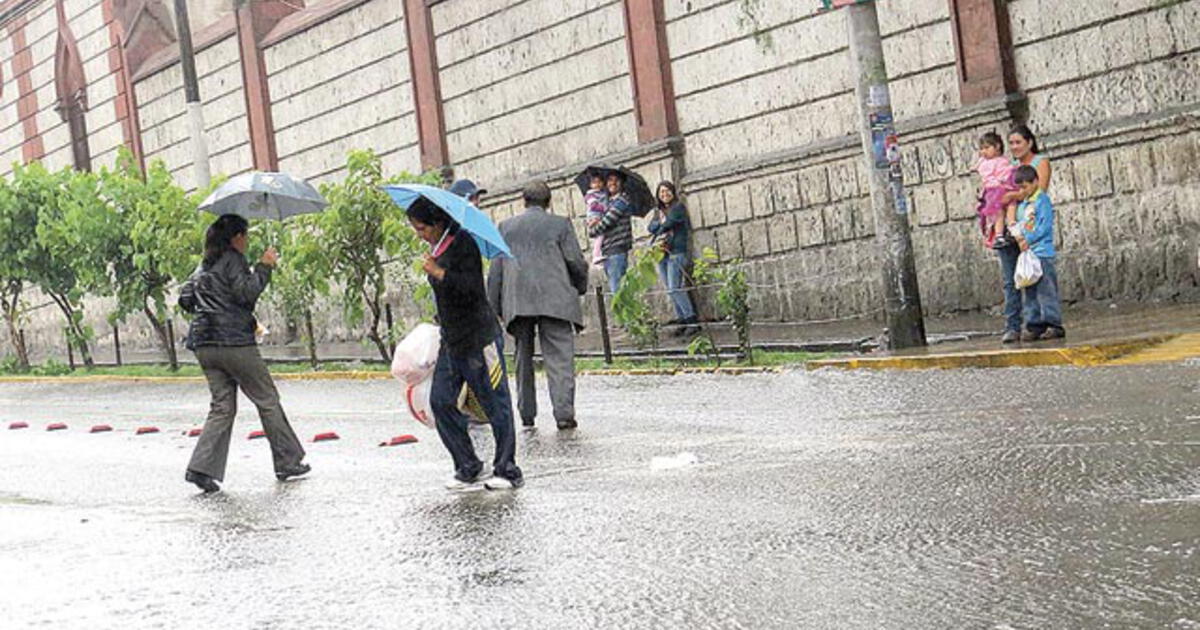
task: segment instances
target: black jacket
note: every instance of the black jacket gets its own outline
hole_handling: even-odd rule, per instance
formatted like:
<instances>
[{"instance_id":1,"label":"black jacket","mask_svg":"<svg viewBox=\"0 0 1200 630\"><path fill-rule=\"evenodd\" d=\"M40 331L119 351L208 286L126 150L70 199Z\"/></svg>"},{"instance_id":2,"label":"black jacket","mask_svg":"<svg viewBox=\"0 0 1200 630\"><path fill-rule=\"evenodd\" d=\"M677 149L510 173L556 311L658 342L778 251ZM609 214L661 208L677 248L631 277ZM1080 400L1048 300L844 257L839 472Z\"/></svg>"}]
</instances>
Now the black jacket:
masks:
<instances>
[{"instance_id":1,"label":"black jacket","mask_svg":"<svg viewBox=\"0 0 1200 630\"><path fill-rule=\"evenodd\" d=\"M436 260L437 264L445 270L444 280L438 281L431 276L427 277L434 292L443 343L452 356L462 357L481 350L489 344L495 342L500 333L498 318L489 303L484 284L481 254L473 238L465 232L459 232L446 250Z\"/></svg>"},{"instance_id":2,"label":"black jacket","mask_svg":"<svg viewBox=\"0 0 1200 630\"><path fill-rule=\"evenodd\" d=\"M255 332L257 325L253 312L258 299L271 277L271 267L257 263L252 269L242 254L230 249L211 265L202 264L182 287L178 305L185 311L195 315L190 326L187 341L189 350L201 346L256 346Z\"/></svg>"}]
</instances>

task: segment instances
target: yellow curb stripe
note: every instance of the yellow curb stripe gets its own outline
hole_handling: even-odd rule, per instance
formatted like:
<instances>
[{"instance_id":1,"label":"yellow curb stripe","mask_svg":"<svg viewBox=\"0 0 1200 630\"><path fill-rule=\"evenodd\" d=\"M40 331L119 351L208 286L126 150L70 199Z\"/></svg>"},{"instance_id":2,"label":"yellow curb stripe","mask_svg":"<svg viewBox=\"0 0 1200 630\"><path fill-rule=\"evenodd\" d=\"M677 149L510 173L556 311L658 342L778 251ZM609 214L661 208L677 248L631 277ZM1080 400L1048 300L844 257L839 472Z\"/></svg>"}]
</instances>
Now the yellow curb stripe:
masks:
<instances>
[{"instance_id":1,"label":"yellow curb stripe","mask_svg":"<svg viewBox=\"0 0 1200 630\"><path fill-rule=\"evenodd\" d=\"M810 370L825 368L882 370L887 369L907 370L936 369L1026 367L1059 366L1092 367L1110 364L1115 359L1159 345L1172 339L1175 335L1159 335L1108 343L1056 348L967 352L898 357L869 357L810 361L805 366Z\"/></svg>"},{"instance_id":2,"label":"yellow curb stripe","mask_svg":"<svg viewBox=\"0 0 1200 630\"><path fill-rule=\"evenodd\" d=\"M1178 363L1186 360L1200 357L1200 332L1180 335L1161 344L1119 358L1109 362L1108 365L1119 366L1172 363Z\"/></svg>"}]
</instances>

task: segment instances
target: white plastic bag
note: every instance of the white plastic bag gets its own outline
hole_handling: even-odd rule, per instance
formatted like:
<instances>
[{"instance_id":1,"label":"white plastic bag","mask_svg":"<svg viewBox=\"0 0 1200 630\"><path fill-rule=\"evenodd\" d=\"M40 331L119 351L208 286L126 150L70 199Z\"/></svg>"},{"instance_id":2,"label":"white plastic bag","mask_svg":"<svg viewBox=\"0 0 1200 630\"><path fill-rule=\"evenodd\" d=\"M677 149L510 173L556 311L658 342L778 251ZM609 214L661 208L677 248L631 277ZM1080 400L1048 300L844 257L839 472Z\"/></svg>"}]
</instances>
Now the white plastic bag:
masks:
<instances>
[{"instance_id":1,"label":"white plastic bag","mask_svg":"<svg viewBox=\"0 0 1200 630\"><path fill-rule=\"evenodd\" d=\"M423 323L415 327L401 342L395 350L391 367L391 374L406 385L415 385L428 379L436 366L440 344L440 327Z\"/></svg>"},{"instance_id":2,"label":"white plastic bag","mask_svg":"<svg viewBox=\"0 0 1200 630\"><path fill-rule=\"evenodd\" d=\"M432 384L432 377L416 384L407 386L405 397L408 408L414 419L432 429L436 428L435 421L430 402L430 395Z\"/></svg>"},{"instance_id":3,"label":"white plastic bag","mask_svg":"<svg viewBox=\"0 0 1200 630\"><path fill-rule=\"evenodd\" d=\"M1030 250L1025 250L1019 255L1014 274L1014 281L1016 288L1021 289L1027 288L1034 285L1041 279L1043 271L1040 261L1036 255Z\"/></svg>"}]
</instances>

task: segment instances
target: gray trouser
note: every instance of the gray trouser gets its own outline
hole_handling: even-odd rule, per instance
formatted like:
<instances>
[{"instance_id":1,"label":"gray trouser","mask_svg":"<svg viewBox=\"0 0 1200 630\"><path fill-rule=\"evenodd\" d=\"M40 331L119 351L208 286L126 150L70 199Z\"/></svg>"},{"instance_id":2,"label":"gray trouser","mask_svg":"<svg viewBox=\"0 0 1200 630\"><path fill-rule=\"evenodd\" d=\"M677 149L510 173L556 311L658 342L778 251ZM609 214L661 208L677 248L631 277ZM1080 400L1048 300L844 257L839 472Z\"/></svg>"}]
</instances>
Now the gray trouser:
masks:
<instances>
[{"instance_id":1,"label":"gray trouser","mask_svg":"<svg viewBox=\"0 0 1200 630\"><path fill-rule=\"evenodd\" d=\"M509 328L515 340L515 358L519 413L523 420L533 420L537 414L537 401L533 355L534 357L535 338L540 339L541 350L549 383L550 396L556 421L575 420L574 325L569 321L548 317L519 317L514 319Z\"/></svg>"},{"instance_id":2,"label":"gray trouser","mask_svg":"<svg viewBox=\"0 0 1200 630\"><path fill-rule=\"evenodd\" d=\"M305 451L290 425L280 404L278 392L256 346L225 347L203 346L197 348L195 354L206 376L212 397L208 417L192 456L188 469L223 481L234 420L237 412L237 395L238 387L256 406L267 438L270 444L276 472L300 463L305 455Z\"/></svg>"}]
</instances>

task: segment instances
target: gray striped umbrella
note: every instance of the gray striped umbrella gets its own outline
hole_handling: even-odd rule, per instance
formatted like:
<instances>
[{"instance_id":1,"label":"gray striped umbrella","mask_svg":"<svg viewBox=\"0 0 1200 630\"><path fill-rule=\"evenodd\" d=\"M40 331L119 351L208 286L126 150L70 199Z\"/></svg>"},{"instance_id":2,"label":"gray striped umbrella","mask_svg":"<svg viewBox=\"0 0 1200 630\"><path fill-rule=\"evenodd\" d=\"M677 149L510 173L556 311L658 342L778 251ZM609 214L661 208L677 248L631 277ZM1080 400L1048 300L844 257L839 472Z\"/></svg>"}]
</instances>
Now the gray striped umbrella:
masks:
<instances>
[{"instance_id":1,"label":"gray striped umbrella","mask_svg":"<svg viewBox=\"0 0 1200 630\"><path fill-rule=\"evenodd\" d=\"M218 215L236 214L248 219L268 219L281 221L292 216L320 212L329 204L313 186L304 180L283 173L267 172L249 172L232 178L220 186L202 202L198 209Z\"/></svg>"}]
</instances>

